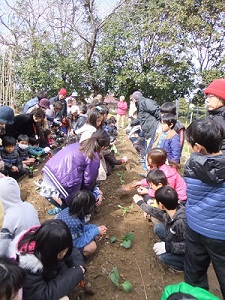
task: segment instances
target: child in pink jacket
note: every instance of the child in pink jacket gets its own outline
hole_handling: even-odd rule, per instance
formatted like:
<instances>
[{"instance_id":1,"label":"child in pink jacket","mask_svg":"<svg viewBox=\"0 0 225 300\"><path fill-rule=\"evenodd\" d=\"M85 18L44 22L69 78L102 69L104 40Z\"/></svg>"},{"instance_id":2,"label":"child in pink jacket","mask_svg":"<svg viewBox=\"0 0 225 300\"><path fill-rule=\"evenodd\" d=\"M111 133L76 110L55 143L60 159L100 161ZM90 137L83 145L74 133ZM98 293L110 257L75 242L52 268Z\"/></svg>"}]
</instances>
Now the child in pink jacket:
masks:
<instances>
[{"instance_id":1,"label":"child in pink jacket","mask_svg":"<svg viewBox=\"0 0 225 300\"><path fill-rule=\"evenodd\" d=\"M125 118L127 107L127 101L126 103L125 98L124 96L120 96L120 100L117 104L117 122L118 130L121 124L121 128L124 128L124 124Z\"/></svg>"},{"instance_id":2,"label":"child in pink jacket","mask_svg":"<svg viewBox=\"0 0 225 300\"><path fill-rule=\"evenodd\" d=\"M178 199L182 202L185 203L187 199L186 192L186 183L177 170L176 167L166 164L167 154L167 153L164 149L160 148L153 148L148 154L147 159L150 169L157 168L165 173L168 183L168 185L175 189L178 195ZM149 189L145 188L147 189L142 189L141 195L142 194L143 195L148 194L149 198L153 198L155 197L155 193L150 187ZM141 186L148 187L149 185L146 180L147 179L143 179L143 180L135 182L133 185L135 187Z\"/></svg>"}]
</instances>

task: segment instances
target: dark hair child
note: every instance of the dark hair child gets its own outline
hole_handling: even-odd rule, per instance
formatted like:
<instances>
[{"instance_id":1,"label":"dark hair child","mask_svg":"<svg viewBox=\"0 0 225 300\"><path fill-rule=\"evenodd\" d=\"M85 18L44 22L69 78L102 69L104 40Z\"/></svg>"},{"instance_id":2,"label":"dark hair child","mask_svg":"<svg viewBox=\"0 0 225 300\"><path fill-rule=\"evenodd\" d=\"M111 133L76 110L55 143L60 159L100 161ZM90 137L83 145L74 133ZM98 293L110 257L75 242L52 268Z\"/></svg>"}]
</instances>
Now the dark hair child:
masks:
<instances>
[{"instance_id":1,"label":"dark hair child","mask_svg":"<svg viewBox=\"0 0 225 300\"><path fill-rule=\"evenodd\" d=\"M5 175L7 175L16 179L17 179L21 176L29 173L29 170L23 167L22 160L19 155L18 151L14 148L16 148L16 140L14 137L8 136L4 136L2 140L2 143L3 149L0 150L0 155L4 164L4 170L0 171Z\"/></svg>"},{"instance_id":2,"label":"dark hair child","mask_svg":"<svg viewBox=\"0 0 225 300\"><path fill-rule=\"evenodd\" d=\"M147 213L162 221L164 224L156 224L154 227L154 233L158 236L161 241L154 244L153 249L160 261L168 265L172 268L178 270L183 270L184 268L185 239L186 226L185 207L178 203L178 195L176 191L169 186L165 186L156 190L155 197L157 202L158 208L147 205L139 195L135 195L133 198L136 203Z\"/></svg>"},{"instance_id":3,"label":"dark hair child","mask_svg":"<svg viewBox=\"0 0 225 300\"><path fill-rule=\"evenodd\" d=\"M65 222L68 226L72 235L73 239L73 245L77 247L85 257L95 252L97 246L95 240L95 236L102 235L106 234L107 228L103 225L99 226L92 224L85 225L85 216L91 214L94 209L96 201L94 196L91 191L80 190L82 191L75 192L71 197L71 199L68 205L69 207L60 212L56 217L56 219L59 219Z\"/></svg>"},{"instance_id":4,"label":"dark hair child","mask_svg":"<svg viewBox=\"0 0 225 300\"><path fill-rule=\"evenodd\" d=\"M162 117L165 114L170 113L176 116L176 107L174 103L170 102L165 102L160 108L160 112ZM183 124L178 120L177 119L176 125L175 123L174 129L177 133L179 135L181 148L183 148L184 140L185 128Z\"/></svg>"},{"instance_id":5,"label":"dark hair child","mask_svg":"<svg viewBox=\"0 0 225 300\"><path fill-rule=\"evenodd\" d=\"M19 267L17 262L14 260L7 258L0 258L0 299L10 300L13 299L20 299L19 292L23 285L25 277L25 272ZM22 295L22 290L21 293Z\"/></svg>"},{"instance_id":6,"label":"dark hair child","mask_svg":"<svg viewBox=\"0 0 225 300\"><path fill-rule=\"evenodd\" d=\"M85 271L83 259L78 249L74 248L72 242L72 237L68 226L60 220L47 220L40 226L30 228L27 232L16 237L17 243L13 243L14 247L11 247L11 255L17 255L20 267L26 271L26 279L23 288L23 299L27 300L31 299L36 300L59 299L71 292L74 287L83 279L83 275Z\"/></svg>"},{"instance_id":7,"label":"dark hair child","mask_svg":"<svg viewBox=\"0 0 225 300\"><path fill-rule=\"evenodd\" d=\"M224 225L225 211L224 195L225 193L225 156L220 149L225 136L224 129L221 124L214 119L209 117L194 121L189 126L186 131L187 140L191 147L192 153L185 166L184 173L184 177L187 184L187 202L186 206L187 226L186 240L187 246L185 260L185 281L191 285L198 286L208 289L208 285L207 270L211 261L215 270L223 297L225 299L225 274L224 270L225 236L225 223Z\"/></svg>"}]
</instances>

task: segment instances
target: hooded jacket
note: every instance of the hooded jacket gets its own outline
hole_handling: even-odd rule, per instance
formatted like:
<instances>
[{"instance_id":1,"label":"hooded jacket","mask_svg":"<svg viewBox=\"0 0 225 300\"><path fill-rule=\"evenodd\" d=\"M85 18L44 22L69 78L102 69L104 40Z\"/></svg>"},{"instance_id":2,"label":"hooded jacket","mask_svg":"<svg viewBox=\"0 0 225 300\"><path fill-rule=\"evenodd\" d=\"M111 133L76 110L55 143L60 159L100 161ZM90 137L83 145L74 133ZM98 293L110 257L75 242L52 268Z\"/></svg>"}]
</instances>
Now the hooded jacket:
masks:
<instances>
[{"instance_id":1,"label":"hooded jacket","mask_svg":"<svg viewBox=\"0 0 225 300\"><path fill-rule=\"evenodd\" d=\"M80 140L79 138L80 143L85 140L91 137L93 133L97 130L96 127L93 126L87 123L85 124L80 128L75 131L75 135L76 133L79 137L80 135Z\"/></svg>"},{"instance_id":2,"label":"hooded jacket","mask_svg":"<svg viewBox=\"0 0 225 300\"><path fill-rule=\"evenodd\" d=\"M82 189L91 190L94 188L96 181L100 164L100 159L98 153L95 153L95 157L91 160L83 153L79 149L81 144L77 143L74 143L67 146L58 152L47 162L42 171L48 178L60 193L63 198L68 201L71 194Z\"/></svg>"},{"instance_id":3,"label":"hooded jacket","mask_svg":"<svg viewBox=\"0 0 225 300\"><path fill-rule=\"evenodd\" d=\"M33 226L40 224L37 212L33 206L33 205L27 202L22 202L20 195L20 190L18 184L16 180L10 177L5 177L0 179L0 198L1 198L4 211L4 218L2 227L1 231L0 248L0 257L7 254L8 247L11 240L16 235L23 231Z\"/></svg>"},{"instance_id":4,"label":"hooded jacket","mask_svg":"<svg viewBox=\"0 0 225 300\"><path fill-rule=\"evenodd\" d=\"M185 181L174 167L165 164L159 167L159 169L165 173L169 186L170 186L175 189L178 195L178 199L182 201L184 201L187 199L186 190L186 185ZM150 187L148 194L151 198L154 198L155 197L155 193ZM142 185L144 186L148 186L148 184L144 178L141 182Z\"/></svg>"},{"instance_id":5,"label":"hooded jacket","mask_svg":"<svg viewBox=\"0 0 225 300\"><path fill-rule=\"evenodd\" d=\"M192 153L190 158L187 162L185 168L184 175L187 186L187 200L186 209L187 223L190 228L201 235L214 239L225 240L225 162L225 155L223 154L215 156L208 156L197 153Z\"/></svg>"},{"instance_id":6,"label":"hooded jacket","mask_svg":"<svg viewBox=\"0 0 225 300\"><path fill-rule=\"evenodd\" d=\"M142 131L146 139L148 139L154 137L160 118L160 112L159 108L157 104L154 100L145 98L142 95L137 101L136 103L138 115L138 119L140 120L140 124L142 129Z\"/></svg>"},{"instance_id":7,"label":"hooded jacket","mask_svg":"<svg viewBox=\"0 0 225 300\"><path fill-rule=\"evenodd\" d=\"M44 268L41 260L32 253L22 255L18 249L17 245L19 240L27 231L23 231L22 233L15 237L15 239L11 242L9 252L9 257L17 257L19 262L19 266L24 269L26 273L25 280L23 284L23 300L51 300L58 300L64 296L72 292L72 291L78 284L83 278L83 273L80 267L80 265L84 266L83 258L79 250L74 247L72 253L67 259L59 260L57 265L56 270L49 274L47 279L44 273Z\"/></svg>"}]
</instances>

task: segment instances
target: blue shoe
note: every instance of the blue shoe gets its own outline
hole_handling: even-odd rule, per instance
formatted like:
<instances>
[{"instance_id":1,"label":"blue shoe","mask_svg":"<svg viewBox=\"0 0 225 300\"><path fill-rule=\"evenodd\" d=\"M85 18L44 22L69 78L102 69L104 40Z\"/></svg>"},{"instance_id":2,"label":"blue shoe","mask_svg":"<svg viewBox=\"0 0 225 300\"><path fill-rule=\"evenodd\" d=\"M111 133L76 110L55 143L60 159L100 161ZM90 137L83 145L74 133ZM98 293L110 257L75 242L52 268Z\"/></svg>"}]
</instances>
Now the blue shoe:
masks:
<instances>
[{"instance_id":1,"label":"blue shoe","mask_svg":"<svg viewBox=\"0 0 225 300\"><path fill-rule=\"evenodd\" d=\"M51 215L55 215L62 211L62 209L60 208L55 207L55 208L48 210L48 214Z\"/></svg>"}]
</instances>

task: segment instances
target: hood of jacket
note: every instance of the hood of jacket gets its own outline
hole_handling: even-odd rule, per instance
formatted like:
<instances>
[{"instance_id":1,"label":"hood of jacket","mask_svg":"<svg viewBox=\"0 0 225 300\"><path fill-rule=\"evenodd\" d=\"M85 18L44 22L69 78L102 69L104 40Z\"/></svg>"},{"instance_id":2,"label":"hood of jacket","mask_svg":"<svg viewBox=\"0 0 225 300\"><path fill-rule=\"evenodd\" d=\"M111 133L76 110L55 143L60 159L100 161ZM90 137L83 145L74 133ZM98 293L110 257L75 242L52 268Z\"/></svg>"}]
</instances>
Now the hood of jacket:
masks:
<instances>
[{"instance_id":1,"label":"hood of jacket","mask_svg":"<svg viewBox=\"0 0 225 300\"><path fill-rule=\"evenodd\" d=\"M24 269L31 272L32 273L42 272L43 270L43 265L41 261L33 254L27 254L23 255L19 252L18 247L18 243L20 239L27 231L28 230L24 230L14 238L14 239L10 244L9 249L8 256L16 259L18 256L19 260L19 266Z\"/></svg>"},{"instance_id":2,"label":"hood of jacket","mask_svg":"<svg viewBox=\"0 0 225 300\"><path fill-rule=\"evenodd\" d=\"M223 154L215 156L209 156L203 155L199 153L192 153L190 158L187 162L185 167L184 176L198 179L205 183L209 183L214 184L221 183L225 181L225 155Z\"/></svg>"},{"instance_id":3,"label":"hood of jacket","mask_svg":"<svg viewBox=\"0 0 225 300\"><path fill-rule=\"evenodd\" d=\"M14 178L10 177L5 177L0 179L0 197L2 201L3 206L5 213L9 208L14 207L16 207L14 206L23 202L20 195L20 190L19 186L17 182Z\"/></svg>"}]
</instances>

